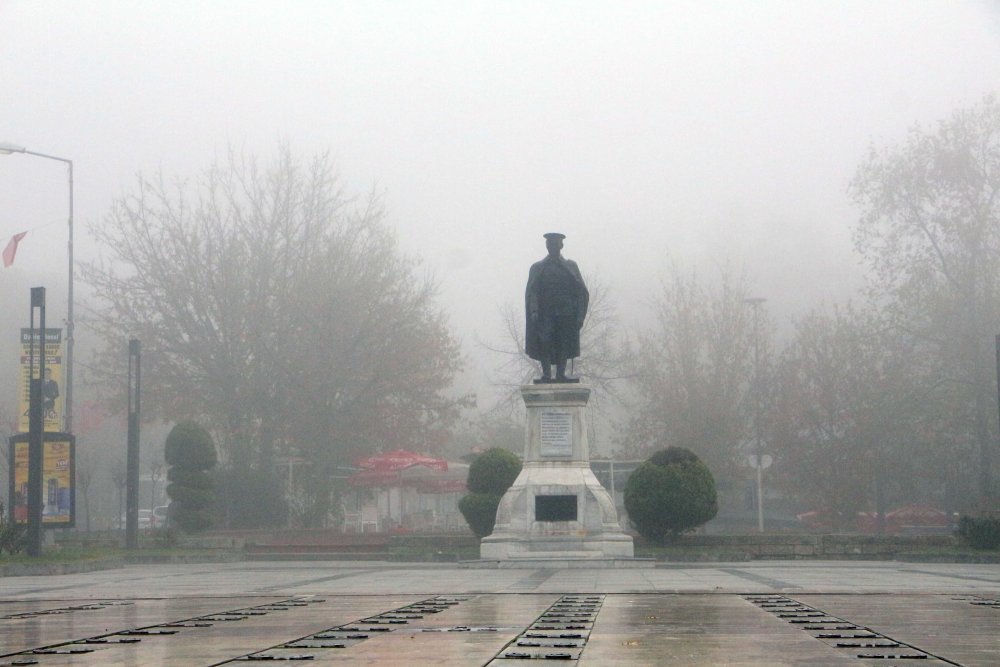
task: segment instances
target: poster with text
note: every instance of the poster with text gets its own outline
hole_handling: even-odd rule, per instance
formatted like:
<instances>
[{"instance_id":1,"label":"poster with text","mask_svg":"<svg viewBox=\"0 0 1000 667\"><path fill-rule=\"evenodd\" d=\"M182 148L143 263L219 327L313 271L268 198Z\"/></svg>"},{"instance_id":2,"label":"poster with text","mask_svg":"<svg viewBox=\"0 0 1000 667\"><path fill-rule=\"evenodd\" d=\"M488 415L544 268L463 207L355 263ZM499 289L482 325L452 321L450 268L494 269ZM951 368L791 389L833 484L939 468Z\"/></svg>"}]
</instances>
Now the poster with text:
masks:
<instances>
[{"instance_id":1,"label":"poster with text","mask_svg":"<svg viewBox=\"0 0 1000 667\"><path fill-rule=\"evenodd\" d=\"M63 433L46 433L43 445L42 468L42 527L73 527L75 519L75 460L75 443L73 437ZM10 490L12 518L15 522L26 523L28 519L28 456L29 448L27 437L22 434L11 438L10 456L12 473Z\"/></svg>"},{"instance_id":2,"label":"poster with text","mask_svg":"<svg viewBox=\"0 0 1000 667\"><path fill-rule=\"evenodd\" d=\"M45 370L42 391L44 430L48 432L61 431L63 406L63 380L62 329L45 329ZM30 374L33 367L35 379L40 376L40 354L41 338L40 331L35 331L34 358L32 360L31 329L23 327L20 331L20 378L18 390L18 431L24 433L29 432Z\"/></svg>"}]
</instances>

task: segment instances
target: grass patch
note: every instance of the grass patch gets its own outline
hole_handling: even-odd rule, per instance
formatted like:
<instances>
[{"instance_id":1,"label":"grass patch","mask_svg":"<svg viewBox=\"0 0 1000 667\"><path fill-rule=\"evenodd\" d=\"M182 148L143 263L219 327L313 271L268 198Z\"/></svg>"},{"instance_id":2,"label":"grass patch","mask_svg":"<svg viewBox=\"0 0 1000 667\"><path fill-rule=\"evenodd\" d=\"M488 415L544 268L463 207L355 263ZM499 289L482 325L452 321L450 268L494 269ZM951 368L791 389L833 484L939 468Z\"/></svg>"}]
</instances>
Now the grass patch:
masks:
<instances>
[{"instance_id":1,"label":"grass patch","mask_svg":"<svg viewBox=\"0 0 1000 667\"><path fill-rule=\"evenodd\" d=\"M48 548L43 547L42 554L37 557L33 557L24 552L13 555L7 554L0 555L0 565L11 564L49 564L82 562L114 558L121 555L122 550L106 548L56 547L49 546Z\"/></svg>"},{"instance_id":2,"label":"grass patch","mask_svg":"<svg viewBox=\"0 0 1000 667\"><path fill-rule=\"evenodd\" d=\"M63 547L51 546L43 547L41 556L33 557L24 552L13 555L6 554L0 555L0 565L21 564L61 564L116 559L126 560L132 557L149 558L189 558L217 556L221 551L217 549L203 549L153 546L136 550L127 550L123 548L99 547Z\"/></svg>"}]
</instances>

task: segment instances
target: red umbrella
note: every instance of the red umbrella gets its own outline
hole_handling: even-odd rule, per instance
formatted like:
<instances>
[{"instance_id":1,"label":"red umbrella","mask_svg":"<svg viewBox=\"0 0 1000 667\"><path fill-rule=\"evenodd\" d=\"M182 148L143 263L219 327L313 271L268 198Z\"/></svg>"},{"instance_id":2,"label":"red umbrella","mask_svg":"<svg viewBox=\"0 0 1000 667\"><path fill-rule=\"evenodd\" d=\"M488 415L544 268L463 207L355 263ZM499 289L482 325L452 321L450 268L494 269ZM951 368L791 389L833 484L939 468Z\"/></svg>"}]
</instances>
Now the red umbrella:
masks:
<instances>
[{"instance_id":1,"label":"red umbrella","mask_svg":"<svg viewBox=\"0 0 1000 667\"><path fill-rule=\"evenodd\" d=\"M448 464L446 460L431 457L402 449L383 453L362 459L356 462L359 467L379 472L396 472L419 465L433 469L443 471L448 471Z\"/></svg>"}]
</instances>

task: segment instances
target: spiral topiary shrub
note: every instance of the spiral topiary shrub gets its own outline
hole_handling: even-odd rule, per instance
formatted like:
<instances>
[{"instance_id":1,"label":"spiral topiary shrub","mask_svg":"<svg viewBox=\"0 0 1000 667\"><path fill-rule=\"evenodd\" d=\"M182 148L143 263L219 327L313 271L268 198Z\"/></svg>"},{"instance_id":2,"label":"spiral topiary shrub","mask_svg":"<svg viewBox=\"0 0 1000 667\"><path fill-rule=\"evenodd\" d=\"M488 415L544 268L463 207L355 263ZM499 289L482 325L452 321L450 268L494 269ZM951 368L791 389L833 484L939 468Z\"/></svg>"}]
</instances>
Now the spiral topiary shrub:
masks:
<instances>
[{"instance_id":1,"label":"spiral topiary shrub","mask_svg":"<svg viewBox=\"0 0 1000 667\"><path fill-rule=\"evenodd\" d=\"M458 507L469 526L476 536L480 538L490 535L495 525L497 509L502 496L491 494L470 493L462 497L459 502Z\"/></svg>"},{"instance_id":2,"label":"spiral topiary shrub","mask_svg":"<svg viewBox=\"0 0 1000 667\"><path fill-rule=\"evenodd\" d=\"M490 535L495 525L497 508L503 495L516 479L522 467L521 460L510 451L500 448L491 448L475 459L470 466L466 485L470 492L459 501L459 509L472 531L480 538Z\"/></svg>"},{"instance_id":3,"label":"spiral topiary shrub","mask_svg":"<svg viewBox=\"0 0 1000 667\"><path fill-rule=\"evenodd\" d=\"M624 493L625 508L636 529L648 542L662 544L671 538L698 527L715 517L718 511L718 504L714 478L705 464L692 452L684 448L671 447L657 452L633 472L626 485Z\"/></svg>"},{"instance_id":4,"label":"spiral topiary shrub","mask_svg":"<svg viewBox=\"0 0 1000 667\"><path fill-rule=\"evenodd\" d=\"M212 509L215 501L214 483L209 473L217 464L217 456L212 438L204 428L192 421L177 423L167 436L164 455L169 468L167 478L169 482L166 491L172 502L170 512L173 521L185 532L198 532L211 526L213 521Z\"/></svg>"}]
</instances>

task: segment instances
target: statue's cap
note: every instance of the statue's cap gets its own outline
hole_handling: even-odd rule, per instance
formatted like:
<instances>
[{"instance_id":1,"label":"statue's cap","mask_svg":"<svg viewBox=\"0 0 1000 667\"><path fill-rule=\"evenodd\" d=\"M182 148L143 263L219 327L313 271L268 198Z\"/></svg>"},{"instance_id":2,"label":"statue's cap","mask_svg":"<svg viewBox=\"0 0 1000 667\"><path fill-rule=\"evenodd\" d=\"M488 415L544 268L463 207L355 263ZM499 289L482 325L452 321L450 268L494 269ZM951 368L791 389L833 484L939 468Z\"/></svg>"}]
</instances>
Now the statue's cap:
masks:
<instances>
[{"instance_id":1,"label":"statue's cap","mask_svg":"<svg viewBox=\"0 0 1000 667\"><path fill-rule=\"evenodd\" d=\"M550 232L545 234L544 233L544 238L548 239L552 238L561 240L567 238L564 234L556 232Z\"/></svg>"}]
</instances>

